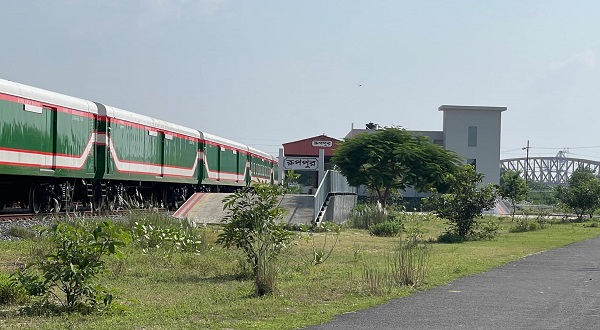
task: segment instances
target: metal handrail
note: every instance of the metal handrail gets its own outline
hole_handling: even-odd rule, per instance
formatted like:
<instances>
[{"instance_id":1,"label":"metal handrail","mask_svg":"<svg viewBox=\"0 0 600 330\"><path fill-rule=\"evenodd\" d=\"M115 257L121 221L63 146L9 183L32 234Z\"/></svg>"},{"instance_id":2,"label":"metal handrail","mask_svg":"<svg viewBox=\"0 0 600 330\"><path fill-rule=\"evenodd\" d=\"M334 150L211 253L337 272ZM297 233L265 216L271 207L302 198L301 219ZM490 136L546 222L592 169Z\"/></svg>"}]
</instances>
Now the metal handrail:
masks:
<instances>
[{"instance_id":1,"label":"metal handrail","mask_svg":"<svg viewBox=\"0 0 600 330\"><path fill-rule=\"evenodd\" d=\"M327 198L330 194L341 193L356 194L356 188L351 186L350 185L345 177L338 171L328 170L319 184L319 186L314 196L314 206L313 221L317 221L318 215L322 207L326 203Z\"/></svg>"}]
</instances>

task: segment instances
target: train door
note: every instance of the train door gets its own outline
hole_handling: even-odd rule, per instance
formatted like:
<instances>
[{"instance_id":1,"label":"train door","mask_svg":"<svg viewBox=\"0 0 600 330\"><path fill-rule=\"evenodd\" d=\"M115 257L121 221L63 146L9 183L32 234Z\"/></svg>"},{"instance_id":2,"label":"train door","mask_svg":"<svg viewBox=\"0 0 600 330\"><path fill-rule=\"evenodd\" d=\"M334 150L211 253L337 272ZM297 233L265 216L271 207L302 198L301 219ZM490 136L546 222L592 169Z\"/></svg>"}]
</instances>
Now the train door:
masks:
<instances>
[{"instance_id":1,"label":"train door","mask_svg":"<svg viewBox=\"0 0 600 330\"><path fill-rule=\"evenodd\" d=\"M165 163L165 133L163 132L159 132L158 135L158 149L159 155L160 173L160 177L164 177Z\"/></svg>"},{"instance_id":2,"label":"train door","mask_svg":"<svg viewBox=\"0 0 600 330\"><path fill-rule=\"evenodd\" d=\"M225 151L225 147L220 145L217 145L217 181L220 181L221 179L221 173L223 169L222 162L223 154Z\"/></svg>"},{"instance_id":3,"label":"train door","mask_svg":"<svg viewBox=\"0 0 600 330\"><path fill-rule=\"evenodd\" d=\"M113 139L112 134L111 122L110 117L106 117L106 122L104 143L105 147L104 149L105 161L105 170L106 174L112 174L113 170L114 170L113 166L114 166L113 162L110 147L111 149L111 145L110 141Z\"/></svg>"},{"instance_id":4,"label":"train door","mask_svg":"<svg viewBox=\"0 0 600 330\"><path fill-rule=\"evenodd\" d=\"M44 166L52 170L56 170L57 136L57 114L55 109L48 107L43 107L43 110L46 114L46 126L48 129L46 139L41 139L45 141L40 141L41 144L46 146L48 153L44 158L45 159Z\"/></svg>"}]
</instances>

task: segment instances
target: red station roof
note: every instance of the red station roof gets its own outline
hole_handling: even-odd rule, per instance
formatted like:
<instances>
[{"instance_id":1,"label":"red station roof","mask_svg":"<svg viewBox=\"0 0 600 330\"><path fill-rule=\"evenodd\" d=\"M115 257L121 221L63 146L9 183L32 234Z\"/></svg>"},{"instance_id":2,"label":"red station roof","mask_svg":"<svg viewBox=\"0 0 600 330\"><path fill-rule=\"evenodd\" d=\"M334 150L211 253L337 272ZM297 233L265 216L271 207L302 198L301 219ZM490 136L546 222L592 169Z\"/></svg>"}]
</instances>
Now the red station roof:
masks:
<instances>
[{"instance_id":1,"label":"red station roof","mask_svg":"<svg viewBox=\"0 0 600 330\"><path fill-rule=\"evenodd\" d=\"M333 150L336 148L337 144L340 140L326 136L325 134L321 135L296 141L283 144L285 156L318 156L320 148L324 150L324 156L329 157L333 156Z\"/></svg>"}]
</instances>

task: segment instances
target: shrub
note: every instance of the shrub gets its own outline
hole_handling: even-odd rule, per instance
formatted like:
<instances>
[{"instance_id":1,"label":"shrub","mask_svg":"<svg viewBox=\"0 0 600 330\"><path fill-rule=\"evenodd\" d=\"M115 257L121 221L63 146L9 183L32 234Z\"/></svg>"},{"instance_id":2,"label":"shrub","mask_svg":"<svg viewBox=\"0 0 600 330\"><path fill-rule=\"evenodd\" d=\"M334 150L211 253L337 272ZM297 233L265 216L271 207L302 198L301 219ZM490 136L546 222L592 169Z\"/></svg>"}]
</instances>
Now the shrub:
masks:
<instances>
[{"instance_id":1,"label":"shrub","mask_svg":"<svg viewBox=\"0 0 600 330\"><path fill-rule=\"evenodd\" d=\"M359 229L368 229L371 225L385 222L388 218L388 212L376 204L359 204L351 211L348 222L351 227Z\"/></svg>"},{"instance_id":2,"label":"shrub","mask_svg":"<svg viewBox=\"0 0 600 330\"><path fill-rule=\"evenodd\" d=\"M498 234L499 226L495 221L491 220L485 223L477 223L476 228L469 237L470 240L490 240L495 239Z\"/></svg>"},{"instance_id":3,"label":"shrub","mask_svg":"<svg viewBox=\"0 0 600 330\"><path fill-rule=\"evenodd\" d=\"M442 243L461 243L465 241L465 238L458 234L458 233L451 231L447 231L438 236L437 241L437 242Z\"/></svg>"},{"instance_id":4,"label":"shrub","mask_svg":"<svg viewBox=\"0 0 600 330\"><path fill-rule=\"evenodd\" d=\"M274 263L281 252L292 241L293 233L287 231L281 221L284 210L280 205L280 199L284 192L282 187L259 184L239 191L224 198L224 207L228 212L222 220L223 224L223 232L218 236L217 243L222 245L226 248L236 247L244 251L247 261L251 266L255 277L256 293L260 296L273 293L275 289L275 282L276 268Z\"/></svg>"},{"instance_id":5,"label":"shrub","mask_svg":"<svg viewBox=\"0 0 600 330\"><path fill-rule=\"evenodd\" d=\"M538 222L530 221L526 218L522 219L519 219L515 225L509 228L509 232L514 233L531 231L535 231L541 229L541 227L539 223Z\"/></svg>"},{"instance_id":6,"label":"shrub","mask_svg":"<svg viewBox=\"0 0 600 330\"><path fill-rule=\"evenodd\" d=\"M154 225L134 222L133 235L137 244L141 247L144 253L149 253L155 250L162 250L166 255L170 255L174 252L197 252L204 248L201 238L190 231L185 229L185 226L169 224L165 225Z\"/></svg>"},{"instance_id":7,"label":"shrub","mask_svg":"<svg viewBox=\"0 0 600 330\"><path fill-rule=\"evenodd\" d=\"M370 225L368 229L370 234L374 236L383 237L391 237L396 236L402 231L403 227L401 223L396 221L386 221L386 222L374 224Z\"/></svg>"},{"instance_id":8,"label":"shrub","mask_svg":"<svg viewBox=\"0 0 600 330\"><path fill-rule=\"evenodd\" d=\"M59 301L63 307L70 311L78 310L87 311L108 307L112 304L113 297L109 290L95 283L96 278L104 268L105 263L102 257L113 254L122 257L118 247L125 245L129 238L123 231L116 229L113 223L106 221L88 229L83 222L77 224L61 223L55 225L49 229L49 239L53 247L52 251L40 261L32 264L26 269L15 274L18 281L33 295L43 296L46 303L50 303L53 298Z\"/></svg>"},{"instance_id":9,"label":"shrub","mask_svg":"<svg viewBox=\"0 0 600 330\"><path fill-rule=\"evenodd\" d=\"M0 273L0 305L17 304L21 304L28 301L30 297L26 289L17 281L13 281L9 278L10 277Z\"/></svg>"}]
</instances>

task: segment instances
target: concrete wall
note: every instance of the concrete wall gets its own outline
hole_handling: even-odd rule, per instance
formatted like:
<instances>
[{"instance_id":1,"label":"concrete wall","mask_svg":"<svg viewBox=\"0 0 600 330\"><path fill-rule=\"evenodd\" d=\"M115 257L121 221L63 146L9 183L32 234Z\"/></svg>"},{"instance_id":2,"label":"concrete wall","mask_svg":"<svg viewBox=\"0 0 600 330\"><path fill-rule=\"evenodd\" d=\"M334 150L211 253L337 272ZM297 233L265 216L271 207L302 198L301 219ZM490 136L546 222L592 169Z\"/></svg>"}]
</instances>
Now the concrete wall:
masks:
<instances>
[{"instance_id":1,"label":"concrete wall","mask_svg":"<svg viewBox=\"0 0 600 330\"><path fill-rule=\"evenodd\" d=\"M459 106L450 106L444 105L438 109L443 112L444 149L453 150L466 159L476 159L476 170L484 174L483 183L499 183L500 167L501 113L507 109L503 107ZM476 142L476 146L469 146L469 126L477 127Z\"/></svg>"},{"instance_id":2,"label":"concrete wall","mask_svg":"<svg viewBox=\"0 0 600 330\"><path fill-rule=\"evenodd\" d=\"M339 224L344 222L348 220L350 213L355 205L356 205L357 197L356 195L335 195L329 197L329 203L327 207L323 221L331 221Z\"/></svg>"}]
</instances>

